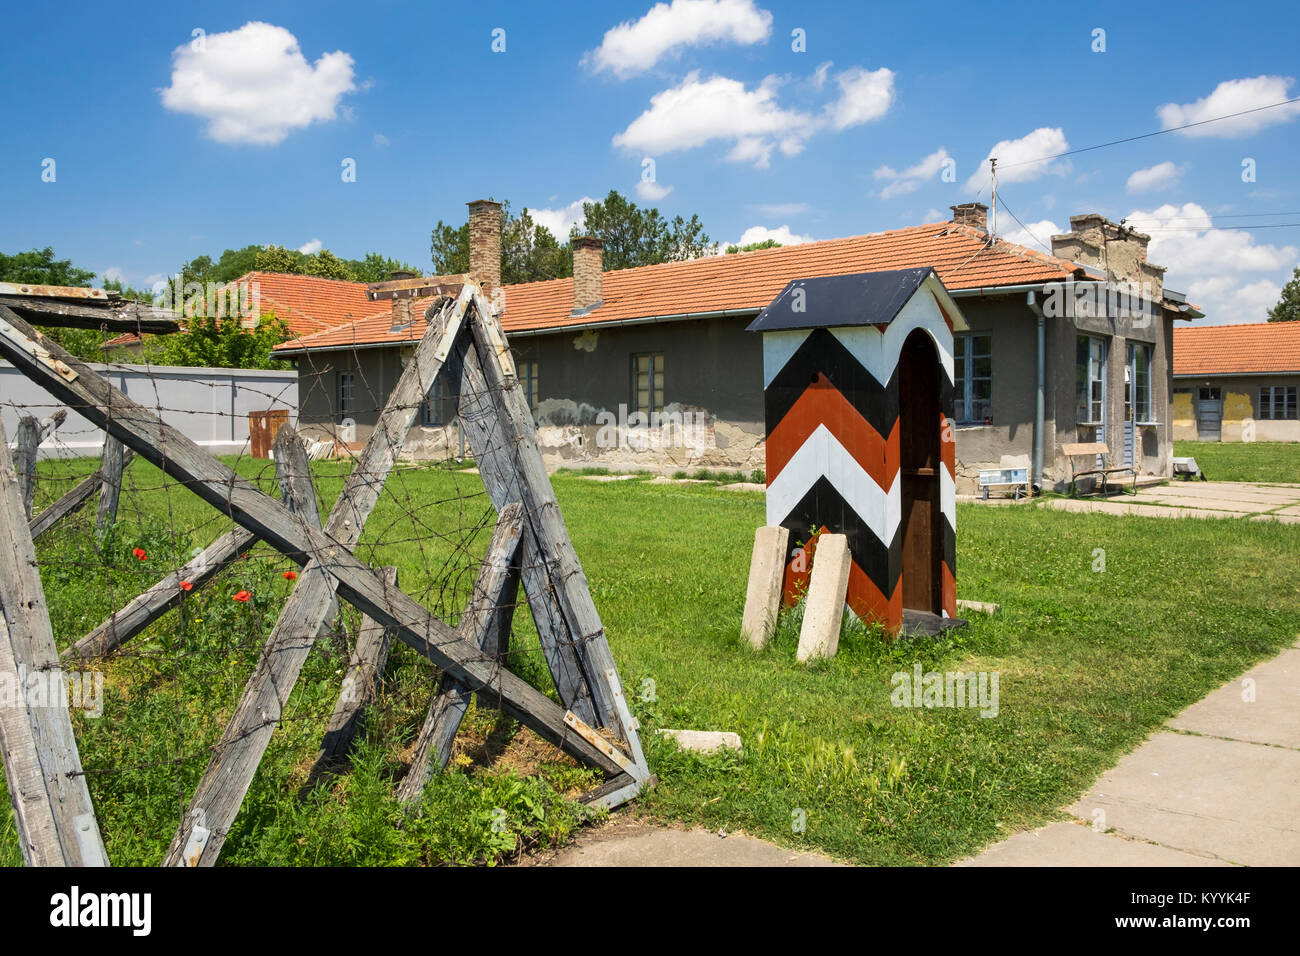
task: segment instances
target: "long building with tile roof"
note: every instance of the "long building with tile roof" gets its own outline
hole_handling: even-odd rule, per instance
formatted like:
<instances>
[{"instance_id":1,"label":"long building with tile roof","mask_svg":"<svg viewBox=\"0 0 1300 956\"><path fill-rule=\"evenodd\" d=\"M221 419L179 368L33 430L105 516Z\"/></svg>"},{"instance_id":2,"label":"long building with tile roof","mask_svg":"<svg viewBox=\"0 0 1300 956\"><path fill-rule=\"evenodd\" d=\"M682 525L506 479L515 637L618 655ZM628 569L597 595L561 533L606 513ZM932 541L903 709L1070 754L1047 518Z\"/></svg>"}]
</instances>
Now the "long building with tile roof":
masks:
<instances>
[{"instance_id":1,"label":"long building with tile roof","mask_svg":"<svg viewBox=\"0 0 1300 956\"><path fill-rule=\"evenodd\" d=\"M501 286L499 262L475 261L475 249L500 247L473 237L499 223L493 202L471 203L471 274L494 294L540 428L543 451L551 465L602 464L613 467L761 469L763 465L763 376L760 337L743 329L791 280L931 266L962 309L970 328L955 341L959 491L974 491L979 470L1023 460L1033 452L1033 434L1041 436L1044 483L1058 484L1069 471L1059 445L1078 440L1107 442L1113 462L1129 462L1142 473L1168 474L1171 449L1169 408L1173 322L1201 315L1182 295L1163 289L1163 269L1145 261L1147 237L1095 215L1072 217L1070 233L1052 237L1053 255L991 237L981 203L954 205L953 219L866 235L605 272L598 239L574 242L574 277ZM303 424L329 430L347 421L348 434L361 441L400 371L403 356L425 331L426 299L407 312L373 301L346 322L297 333L276 350L300 368ZM411 455L445 455L455 411L452 393L438 389L430 398L406 448ZM1038 313L1043 312L1044 413L1040 423L1036 410ZM1141 309L1120 308L1104 292L1116 283L1133 284Z\"/></svg>"}]
</instances>

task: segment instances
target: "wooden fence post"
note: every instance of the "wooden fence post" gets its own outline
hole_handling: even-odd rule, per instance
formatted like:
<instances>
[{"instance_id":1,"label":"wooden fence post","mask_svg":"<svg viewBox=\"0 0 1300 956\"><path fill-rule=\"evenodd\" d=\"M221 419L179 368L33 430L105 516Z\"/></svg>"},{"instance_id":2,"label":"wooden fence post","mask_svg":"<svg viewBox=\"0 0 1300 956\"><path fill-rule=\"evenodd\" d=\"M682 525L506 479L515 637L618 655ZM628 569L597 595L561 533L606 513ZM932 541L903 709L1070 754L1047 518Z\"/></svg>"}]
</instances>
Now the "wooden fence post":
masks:
<instances>
[{"instance_id":1,"label":"wooden fence post","mask_svg":"<svg viewBox=\"0 0 1300 956\"><path fill-rule=\"evenodd\" d=\"M106 435L104 440L102 465L100 471L102 484L96 520L96 528L101 534L116 521L125 463L124 447L119 440L110 435Z\"/></svg>"},{"instance_id":2,"label":"wooden fence post","mask_svg":"<svg viewBox=\"0 0 1300 956\"><path fill-rule=\"evenodd\" d=\"M18 486L27 522L31 522L36 481L36 468L39 445L57 429L67 417L67 409L60 409L41 423L31 415L21 416L15 438L16 445L13 455L13 464L17 474Z\"/></svg>"},{"instance_id":3,"label":"wooden fence post","mask_svg":"<svg viewBox=\"0 0 1300 956\"><path fill-rule=\"evenodd\" d=\"M0 749L24 860L28 865L108 865L82 769L68 709L68 684L60 667L18 481L4 431L0 425L0 681L16 699L0 703Z\"/></svg>"}]
</instances>

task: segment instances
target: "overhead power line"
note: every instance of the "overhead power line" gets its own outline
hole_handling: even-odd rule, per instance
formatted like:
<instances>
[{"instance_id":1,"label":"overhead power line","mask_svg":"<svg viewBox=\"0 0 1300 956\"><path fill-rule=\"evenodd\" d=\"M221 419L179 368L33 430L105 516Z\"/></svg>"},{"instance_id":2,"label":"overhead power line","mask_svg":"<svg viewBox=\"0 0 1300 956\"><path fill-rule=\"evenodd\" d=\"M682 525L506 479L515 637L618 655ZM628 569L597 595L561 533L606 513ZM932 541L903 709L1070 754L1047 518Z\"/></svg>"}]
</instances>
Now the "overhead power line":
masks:
<instances>
[{"instance_id":1,"label":"overhead power line","mask_svg":"<svg viewBox=\"0 0 1300 956\"><path fill-rule=\"evenodd\" d=\"M1069 150L1055 154L1012 163L1002 163L1003 169L1041 162L1099 149L1205 125L1236 117L1300 102L1300 96L1283 101L1170 128L1115 140L1090 146Z\"/></svg>"}]
</instances>

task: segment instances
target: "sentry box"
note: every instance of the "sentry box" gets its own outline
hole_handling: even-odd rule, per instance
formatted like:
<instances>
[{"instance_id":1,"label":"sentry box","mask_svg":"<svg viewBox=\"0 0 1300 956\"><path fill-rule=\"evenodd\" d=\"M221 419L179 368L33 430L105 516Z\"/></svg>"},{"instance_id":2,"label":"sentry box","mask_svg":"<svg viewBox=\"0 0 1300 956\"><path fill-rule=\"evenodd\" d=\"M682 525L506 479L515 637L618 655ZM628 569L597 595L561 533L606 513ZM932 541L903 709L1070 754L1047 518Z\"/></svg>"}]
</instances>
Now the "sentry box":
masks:
<instances>
[{"instance_id":1,"label":"sentry box","mask_svg":"<svg viewBox=\"0 0 1300 956\"><path fill-rule=\"evenodd\" d=\"M791 529L784 581L784 601L791 604L806 587L811 567L802 549L813 530L847 535L852 562L846 602L863 621L879 621L895 634L905 625L934 632L956 616L955 561L955 470L953 334L968 329L959 309L931 267L792 280L747 329L763 335L766 438L767 523Z\"/></svg>"}]
</instances>

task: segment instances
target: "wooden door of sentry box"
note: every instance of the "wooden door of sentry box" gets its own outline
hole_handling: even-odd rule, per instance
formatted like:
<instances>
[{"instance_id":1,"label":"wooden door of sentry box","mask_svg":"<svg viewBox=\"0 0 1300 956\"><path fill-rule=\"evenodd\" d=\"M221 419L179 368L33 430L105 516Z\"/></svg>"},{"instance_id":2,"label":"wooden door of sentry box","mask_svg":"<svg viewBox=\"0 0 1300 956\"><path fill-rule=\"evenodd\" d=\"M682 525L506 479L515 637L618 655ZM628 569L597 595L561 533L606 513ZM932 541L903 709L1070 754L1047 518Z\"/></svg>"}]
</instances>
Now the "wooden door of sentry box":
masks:
<instances>
[{"instance_id":1,"label":"wooden door of sentry box","mask_svg":"<svg viewBox=\"0 0 1300 956\"><path fill-rule=\"evenodd\" d=\"M268 458L275 438L281 426L288 423L288 409L274 409L249 413L249 421L251 452L253 458Z\"/></svg>"},{"instance_id":2,"label":"wooden door of sentry box","mask_svg":"<svg viewBox=\"0 0 1300 956\"><path fill-rule=\"evenodd\" d=\"M847 604L864 620L877 620L897 632L906 608L955 618L955 437L949 423L953 414L953 332L967 328L960 312L932 268L793 280L748 328L763 333L766 433L767 523L791 529L785 576L785 599L791 604L806 587L810 569L806 548L811 536L824 530L847 535L851 558Z\"/></svg>"}]
</instances>

